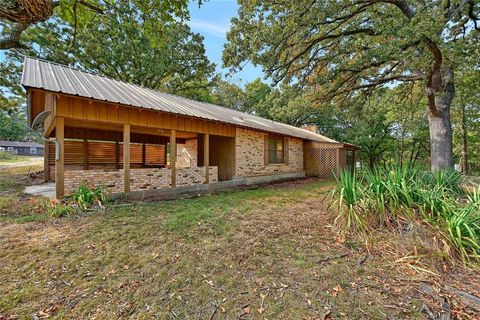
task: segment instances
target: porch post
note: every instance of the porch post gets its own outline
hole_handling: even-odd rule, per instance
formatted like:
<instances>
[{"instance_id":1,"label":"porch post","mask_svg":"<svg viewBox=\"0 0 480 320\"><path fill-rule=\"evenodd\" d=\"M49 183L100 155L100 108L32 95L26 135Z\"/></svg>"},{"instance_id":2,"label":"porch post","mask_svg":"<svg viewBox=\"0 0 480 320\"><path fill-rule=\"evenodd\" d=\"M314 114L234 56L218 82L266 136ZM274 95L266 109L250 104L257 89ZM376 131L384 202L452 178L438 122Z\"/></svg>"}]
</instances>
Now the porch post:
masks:
<instances>
[{"instance_id":1,"label":"porch post","mask_svg":"<svg viewBox=\"0 0 480 320\"><path fill-rule=\"evenodd\" d=\"M84 170L88 170L89 169L88 158L88 140L85 138L84 137L83 144L83 168Z\"/></svg>"},{"instance_id":2,"label":"porch post","mask_svg":"<svg viewBox=\"0 0 480 320\"><path fill-rule=\"evenodd\" d=\"M56 194L56 198L59 199L63 198L64 194L64 117L56 117L56 125L55 129L57 146L58 150L56 150L55 163L55 174Z\"/></svg>"},{"instance_id":3,"label":"porch post","mask_svg":"<svg viewBox=\"0 0 480 320\"><path fill-rule=\"evenodd\" d=\"M49 164L50 160L50 155L49 144L48 140L45 140L44 143L44 181L46 182L50 180L50 168Z\"/></svg>"},{"instance_id":4,"label":"porch post","mask_svg":"<svg viewBox=\"0 0 480 320\"><path fill-rule=\"evenodd\" d=\"M123 146L124 150L123 155L123 159L124 179L124 191L125 193L130 192L130 125L124 125L123 130Z\"/></svg>"},{"instance_id":5,"label":"porch post","mask_svg":"<svg viewBox=\"0 0 480 320\"><path fill-rule=\"evenodd\" d=\"M115 167L116 169L120 169L119 161L120 159L120 151L118 137L117 140L115 142Z\"/></svg>"},{"instance_id":6,"label":"porch post","mask_svg":"<svg viewBox=\"0 0 480 320\"><path fill-rule=\"evenodd\" d=\"M205 176L205 183L208 184L209 182L209 135L210 134L206 133L204 135L204 158Z\"/></svg>"},{"instance_id":7,"label":"porch post","mask_svg":"<svg viewBox=\"0 0 480 320\"><path fill-rule=\"evenodd\" d=\"M146 162L146 145L144 141L142 144L142 167L144 167Z\"/></svg>"},{"instance_id":8,"label":"porch post","mask_svg":"<svg viewBox=\"0 0 480 320\"><path fill-rule=\"evenodd\" d=\"M176 157L177 159L176 150L176 130L172 128L171 132L170 141L170 157L171 177L171 183L172 187L176 187Z\"/></svg>"}]
</instances>

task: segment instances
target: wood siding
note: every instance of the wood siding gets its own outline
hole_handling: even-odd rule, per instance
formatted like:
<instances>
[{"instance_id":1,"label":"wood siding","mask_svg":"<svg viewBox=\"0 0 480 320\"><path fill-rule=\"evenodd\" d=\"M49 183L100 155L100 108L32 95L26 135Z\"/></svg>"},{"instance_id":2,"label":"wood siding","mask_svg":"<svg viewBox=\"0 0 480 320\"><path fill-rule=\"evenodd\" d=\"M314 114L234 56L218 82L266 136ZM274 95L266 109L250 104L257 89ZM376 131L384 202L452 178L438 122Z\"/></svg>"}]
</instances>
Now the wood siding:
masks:
<instances>
[{"instance_id":1,"label":"wood siding","mask_svg":"<svg viewBox=\"0 0 480 320\"><path fill-rule=\"evenodd\" d=\"M198 119L157 111L144 110L120 105L89 100L87 99L56 94L56 111L55 116L75 120L82 120L82 122L93 121L99 123L106 123L118 125L128 125L149 128L172 129L188 132L199 133L207 133L215 135L232 137L235 136L235 127L230 125L212 121ZM97 127L101 128L101 124Z\"/></svg>"},{"instance_id":2,"label":"wood siding","mask_svg":"<svg viewBox=\"0 0 480 320\"><path fill-rule=\"evenodd\" d=\"M89 167L97 168L102 167L114 169L116 166L116 142L88 141L87 146L86 159ZM84 155L85 157L84 141L66 140L64 144L65 146L65 154L64 161L67 171L69 166L77 168L84 166ZM165 145L151 145L147 144L145 155L145 166L156 165L164 166L166 163L166 150ZM131 164L135 167L142 164L142 144L136 143L131 143ZM49 142L49 151L48 162L52 167L55 163L55 145ZM120 147L118 151L118 160L119 164L123 164L123 144L119 143Z\"/></svg>"}]
</instances>

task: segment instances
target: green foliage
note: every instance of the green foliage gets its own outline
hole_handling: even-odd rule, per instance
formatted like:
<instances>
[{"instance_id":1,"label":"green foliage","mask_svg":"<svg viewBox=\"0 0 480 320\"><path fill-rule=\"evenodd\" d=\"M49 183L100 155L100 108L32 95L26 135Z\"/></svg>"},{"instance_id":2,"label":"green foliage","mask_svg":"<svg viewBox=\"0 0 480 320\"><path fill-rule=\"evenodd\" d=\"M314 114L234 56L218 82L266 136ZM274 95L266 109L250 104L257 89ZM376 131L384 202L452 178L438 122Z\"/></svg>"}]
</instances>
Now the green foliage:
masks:
<instances>
[{"instance_id":1,"label":"green foliage","mask_svg":"<svg viewBox=\"0 0 480 320\"><path fill-rule=\"evenodd\" d=\"M11 153L3 151L0 151L0 160L12 160L14 157Z\"/></svg>"},{"instance_id":2,"label":"green foliage","mask_svg":"<svg viewBox=\"0 0 480 320\"><path fill-rule=\"evenodd\" d=\"M47 215L54 218L58 218L65 217L69 216L75 212L75 209L69 205L59 202L52 202L48 204L47 203L46 209Z\"/></svg>"},{"instance_id":3,"label":"green foliage","mask_svg":"<svg viewBox=\"0 0 480 320\"><path fill-rule=\"evenodd\" d=\"M374 228L382 227L393 228L401 225L403 221L414 219L425 221L443 231L446 238L453 246L463 259L480 258L480 189L466 196L459 186L463 177L457 172L451 171L427 172L411 167L393 165L364 170L360 175L346 171L341 172L337 178L337 187L334 193L339 210L338 214L334 220L335 224L350 230L365 232ZM463 198L464 205L458 205Z\"/></svg>"},{"instance_id":4,"label":"green foliage","mask_svg":"<svg viewBox=\"0 0 480 320\"><path fill-rule=\"evenodd\" d=\"M273 78L274 83L282 81L296 81L316 88L317 97L324 98L348 94L356 90L366 90L384 83L394 81L414 81L415 76L404 71L409 70L416 75L430 70L432 63L432 53L428 44L435 44L445 54L444 58L453 61L460 56L467 56L476 49L475 41L469 41L465 38L472 32L474 23L468 13L469 9L478 10L480 4L462 5L454 1L445 6L439 5L434 1L421 2L403 1L376 1L354 2L346 0L335 0L316 2L302 0L293 2L288 1L240 0L238 16L232 20L232 26L227 35L228 42L223 53L224 64L239 70L245 61L251 61L255 64L262 66L267 75ZM466 27L465 34L460 31L462 25ZM457 48L465 49L461 53Z\"/></svg>"},{"instance_id":5,"label":"green foliage","mask_svg":"<svg viewBox=\"0 0 480 320\"><path fill-rule=\"evenodd\" d=\"M368 227L363 210L358 210L358 207L363 204L363 193L355 172L352 173L346 170L340 172L336 178L337 184L336 189L333 190L332 195L334 196L338 196L338 199L333 203L338 204L339 209L339 213L334 221L334 225L343 224L346 229L355 229L361 231L366 231L367 227Z\"/></svg>"},{"instance_id":6,"label":"green foliage","mask_svg":"<svg viewBox=\"0 0 480 320\"><path fill-rule=\"evenodd\" d=\"M74 203L80 207L80 209L85 210L89 209L95 206L102 207L106 204L107 200L104 190L100 187L93 188L89 188L86 184L83 184L78 187L70 197Z\"/></svg>"},{"instance_id":7,"label":"green foliage","mask_svg":"<svg viewBox=\"0 0 480 320\"><path fill-rule=\"evenodd\" d=\"M14 141L18 141L33 140L38 139L38 134L30 131L26 125L26 120L23 113L18 113L15 109L5 110L1 110L4 108L0 108L0 136L0 140ZM8 108L8 105L3 107Z\"/></svg>"},{"instance_id":8,"label":"green foliage","mask_svg":"<svg viewBox=\"0 0 480 320\"><path fill-rule=\"evenodd\" d=\"M114 2L92 1L91 5L98 5L104 14L99 14L91 10L87 10L79 4L75 15L73 8L75 1L65 1L57 10L55 15L46 21L36 24L25 31L22 35L22 41L28 48L5 51L5 59L0 60L0 102L3 109L23 111L26 101L23 88L20 86L21 66L23 55L33 56L68 65L146 87L201 100L209 100L211 83L215 70L215 65L210 62L206 55L202 36L191 31L184 21L188 14L186 1L148 1L123 0Z\"/></svg>"}]
</instances>

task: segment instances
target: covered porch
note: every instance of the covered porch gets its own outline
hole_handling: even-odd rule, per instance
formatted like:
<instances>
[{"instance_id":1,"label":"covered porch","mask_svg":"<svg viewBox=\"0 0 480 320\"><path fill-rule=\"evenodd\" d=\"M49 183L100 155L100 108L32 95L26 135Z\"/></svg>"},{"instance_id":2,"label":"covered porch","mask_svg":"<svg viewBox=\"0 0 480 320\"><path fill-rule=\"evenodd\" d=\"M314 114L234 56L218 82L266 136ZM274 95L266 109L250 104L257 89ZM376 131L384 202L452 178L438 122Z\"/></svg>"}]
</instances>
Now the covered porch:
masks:
<instances>
[{"instance_id":1,"label":"covered porch","mask_svg":"<svg viewBox=\"0 0 480 320\"><path fill-rule=\"evenodd\" d=\"M138 191L165 189L202 184L209 184L232 179L234 175L235 147L235 128L184 117L94 102L78 98L46 93L45 100L48 106L49 97L53 97L56 117L50 116L46 119L45 146L47 151L45 157L45 181L55 181L55 198L60 198L73 192L83 183L91 187L103 186L108 193L126 193ZM95 119L86 118L86 109L95 105ZM113 110L117 116L109 121L108 110ZM101 107L107 109L106 118L101 117ZM119 120L123 112L127 112L124 122ZM159 116L164 118L157 122ZM77 109L83 109L80 113Z\"/></svg>"}]
</instances>

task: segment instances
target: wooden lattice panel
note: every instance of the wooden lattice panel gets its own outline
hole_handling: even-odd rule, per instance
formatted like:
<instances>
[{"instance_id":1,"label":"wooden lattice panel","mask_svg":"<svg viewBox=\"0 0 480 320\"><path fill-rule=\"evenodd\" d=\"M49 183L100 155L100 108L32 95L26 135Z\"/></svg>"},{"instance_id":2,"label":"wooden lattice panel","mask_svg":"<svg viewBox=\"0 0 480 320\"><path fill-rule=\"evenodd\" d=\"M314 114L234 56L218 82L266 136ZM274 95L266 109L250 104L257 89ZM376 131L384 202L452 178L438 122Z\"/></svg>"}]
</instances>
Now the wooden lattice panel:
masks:
<instances>
[{"instance_id":1,"label":"wooden lattice panel","mask_svg":"<svg viewBox=\"0 0 480 320\"><path fill-rule=\"evenodd\" d=\"M306 174L310 176L316 176L323 179L333 179L338 172L339 160L338 161L339 153L339 149L335 148L316 148L312 149L305 149L305 166Z\"/></svg>"}]
</instances>

